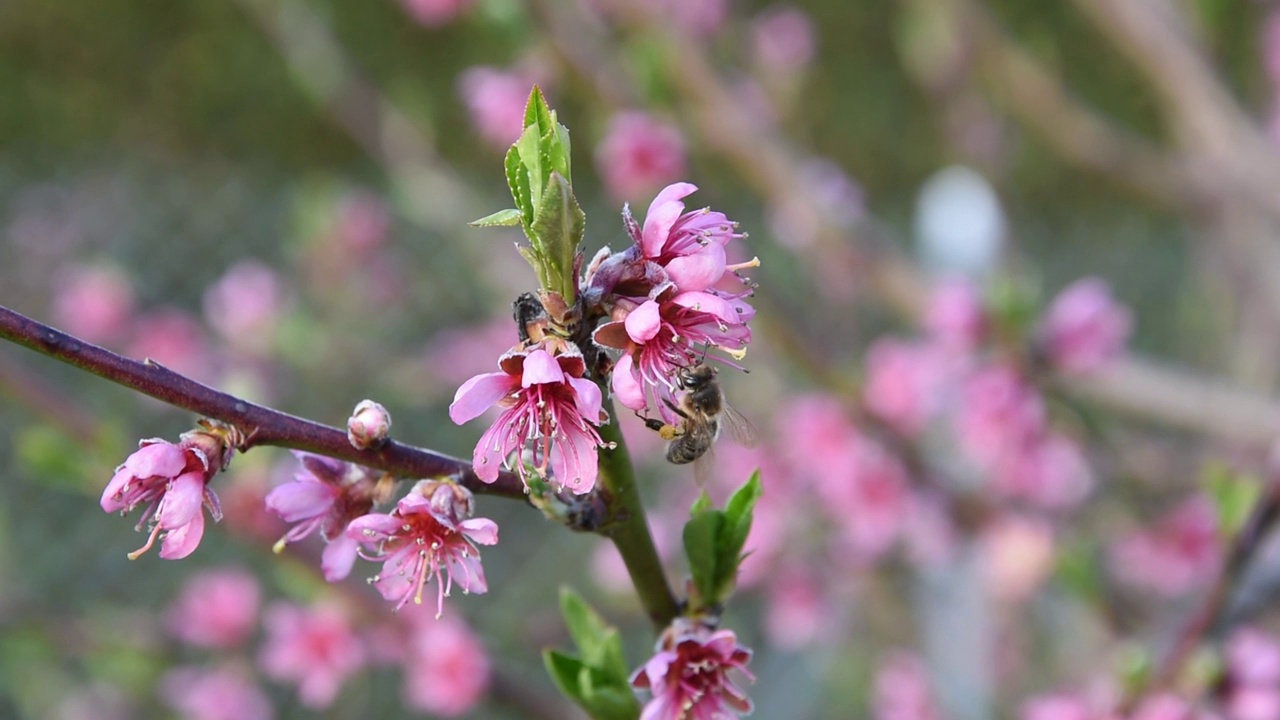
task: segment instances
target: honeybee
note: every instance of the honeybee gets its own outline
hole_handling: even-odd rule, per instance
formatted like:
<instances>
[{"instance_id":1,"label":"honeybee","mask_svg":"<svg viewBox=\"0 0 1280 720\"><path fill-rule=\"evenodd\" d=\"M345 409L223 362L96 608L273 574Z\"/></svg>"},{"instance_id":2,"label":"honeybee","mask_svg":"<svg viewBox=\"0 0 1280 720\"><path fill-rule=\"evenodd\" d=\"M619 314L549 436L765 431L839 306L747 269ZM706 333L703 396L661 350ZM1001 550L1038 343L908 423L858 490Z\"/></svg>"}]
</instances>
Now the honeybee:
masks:
<instances>
[{"instance_id":1,"label":"honeybee","mask_svg":"<svg viewBox=\"0 0 1280 720\"><path fill-rule=\"evenodd\" d=\"M709 454L722 429L727 427L734 442L752 448L758 440L754 427L726 401L714 368L701 361L690 366L679 368L674 379L678 390L683 391L678 405L667 400L662 401L679 417L679 424L675 425L651 418L643 418L647 427L658 432L663 439L670 441L667 448L666 459L673 464L695 463L695 476L700 486L704 484L709 470Z\"/></svg>"}]
</instances>

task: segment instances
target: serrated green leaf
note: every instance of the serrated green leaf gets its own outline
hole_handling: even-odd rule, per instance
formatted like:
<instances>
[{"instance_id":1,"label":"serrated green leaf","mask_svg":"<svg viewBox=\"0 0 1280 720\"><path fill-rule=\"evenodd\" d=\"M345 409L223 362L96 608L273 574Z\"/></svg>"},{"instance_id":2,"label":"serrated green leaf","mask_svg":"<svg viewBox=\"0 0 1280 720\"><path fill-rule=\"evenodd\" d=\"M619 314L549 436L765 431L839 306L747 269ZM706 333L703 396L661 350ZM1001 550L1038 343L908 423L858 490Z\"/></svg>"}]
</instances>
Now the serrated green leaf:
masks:
<instances>
[{"instance_id":1,"label":"serrated green leaf","mask_svg":"<svg viewBox=\"0 0 1280 720\"><path fill-rule=\"evenodd\" d=\"M513 146L517 152L521 165L520 174L530 199L531 218L535 218L541 207L546 178L549 174L549 170L544 163L545 153L540 140L538 128L532 126L526 128Z\"/></svg>"},{"instance_id":2,"label":"serrated green leaf","mask_svg":"<svg viewBox=\"0 0 1280 720\"><path fill-rule=\"evenodd\" d=\"M510 208L495 212L485 217L476 220L469 223L470 226L477 227L507 227L520 226L522 223L522 212L518 209Z\"/></svg>"},{"instance_id":3,"label":"serrated green leaf","mask_svg":"<svg viewBox=\"0 0 1280 720\"><path fill-rule=\"evenodd\" d=\"M547 272L551 279L550 284L544 285L545 289L559 292L570 306L576 301L576 280L574 272L575 259L585 230L585 215L578 203L567 180L557 172L551 172L533 225L531 242L544 262L548 265Z\"/></svg>"},{"instance_id":4,"label":"serrated green leaf","mask_svg":"<svg viewBox=\"0 0 1280 720\"><path fill-rule=\"evenodd\" d=\"M552 162L552 169L562 175L571 183L572 179L571 172L571 146L568 128L556 122L554 126L556 151L553 155Z\"/></svg>"},{"instance_id":5,"label":"serrated green leaf","mask_svg":"<svg viewBox=\"0 0 1280 720\"><path fill-rule=\"evenodd\" d=\"M526 104L523 123L523 127L527 128L533 126L539 128L540 134L551 128L554 123L553 115L539 86L535 84L532 88Z\"/></svg>"},{"instance_id":6,"label":"serrated green leaf","mask_svg":"<svg viewBox=\"0 0 1280 720\"><path fill-rule=\"evenodd\" d=\"M527 172L522 161L518 146L513 145L508 151L505 157L505 172L514 203L521 214L521 221L527 233L532 224L534 216L534 205L529 186Z\"/></svg>"}]
</instances>

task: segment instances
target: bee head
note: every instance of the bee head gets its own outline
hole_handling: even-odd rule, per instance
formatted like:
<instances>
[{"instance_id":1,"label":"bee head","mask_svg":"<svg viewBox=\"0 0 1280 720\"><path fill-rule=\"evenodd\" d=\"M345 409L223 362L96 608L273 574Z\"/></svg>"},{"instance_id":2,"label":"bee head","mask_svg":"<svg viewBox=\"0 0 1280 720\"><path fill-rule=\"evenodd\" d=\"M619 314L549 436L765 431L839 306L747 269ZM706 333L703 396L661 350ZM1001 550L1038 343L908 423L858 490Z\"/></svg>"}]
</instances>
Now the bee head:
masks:
<instances>
[{"instance_id":1,"label":"bee head","mask_svg":"<svg viewBox=\"0 0 1280 720\"><path fill-rule=\"evenodd\" d=\"M679 368L676 379L679 386L686 390L696 390L710 384L716 376L716 370L709 365L700 362L692 366Z\"/></svg>"}]
</instances>

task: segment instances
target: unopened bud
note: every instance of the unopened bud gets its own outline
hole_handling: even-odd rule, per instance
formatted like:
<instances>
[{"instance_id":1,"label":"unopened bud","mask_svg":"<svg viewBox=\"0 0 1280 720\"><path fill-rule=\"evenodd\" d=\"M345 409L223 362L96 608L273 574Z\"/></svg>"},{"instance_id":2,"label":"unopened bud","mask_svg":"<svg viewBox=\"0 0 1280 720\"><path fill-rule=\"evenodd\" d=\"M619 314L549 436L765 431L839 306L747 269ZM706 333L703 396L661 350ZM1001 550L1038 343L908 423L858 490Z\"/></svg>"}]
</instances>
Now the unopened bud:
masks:
<instances>
[{"instance_id":1,"label":"unopened bud","mask_svg":"<svg viewBox=\"0 0 1280 720\"><path fill-rule=\"evenodd\" d=\"M351 445L356 448L362 450L377 447L386 441L392 423L390 414L383 406L376 402L367 399L360 402L356 407L348 421L348 438Z\"/></svg>"},{"instance_id":2,"label":"unopened bud","mask_svg":"<svg viewBox=\"0 0 1280 720\"><path fill-rule=\"evenodd\" d=\"M471 517L474 513L474 501L473 494L466 488L450 480L439 480L429 479L420 481L415 485L415 490L430 501L433 511L439 516L445 517L457 524Z\"/></svg>"}]
</instances>

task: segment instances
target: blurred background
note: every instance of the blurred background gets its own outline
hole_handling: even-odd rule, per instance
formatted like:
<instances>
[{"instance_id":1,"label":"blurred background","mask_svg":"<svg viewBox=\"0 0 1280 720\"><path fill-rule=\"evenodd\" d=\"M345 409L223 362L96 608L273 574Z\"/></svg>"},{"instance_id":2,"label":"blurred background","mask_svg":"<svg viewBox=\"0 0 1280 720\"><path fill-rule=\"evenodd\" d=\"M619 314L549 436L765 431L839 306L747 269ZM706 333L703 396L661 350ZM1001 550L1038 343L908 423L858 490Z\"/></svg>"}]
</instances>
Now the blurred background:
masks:
<instances>
[{"instance_id":1,"label":"blurred background","mask_svg":"<svg viewBox=\"0 0 1280 720\"><path fill-rule=\"evenodd\" d=\"M249 399L337 426L367 396L391 410L396 439L466 458L482 428L447 422L453 390L515 342L509 303L537 283L506 231L465 225L510 203L501 167L531 85L538 82L573 135L575 190L588 216L586 252L626 246L621 203L641 214L661 186L684 179L702 188L688 202L726 212L747 234L738 259L761 258L749 375L722 373L729 398L761 431L760 448L718 447L716 501L761 466L766 486L742 589L725 620L754 651L756 717L897 720L1090 717L1117 705L1163 687L1232 718L1280 718L1280 675L1251 682L1277 714L1241 715L1239 662L1280 648L1266 630L1280 563L1264 541L1250 542L1247 569L1228 565L1230 589L1216 605L1211 590L1252 500L1267 493L1280 366L1280 16L1272 3L1222 0L925 0L769 3L740 0L461 0L137 2L0 2L0 304L135 358L147 358ZM13 346L0 353L0 718L577 717L542 672L540 649L568 643L556 608L557 586L570 583L623 630L632 667L650 655L652 636L613 550L599 537L566 533L517 503L481 497L478 512L502 526L501 544L484 552L490 593L449 599L442 623L394 614L364 583L372 564L332 587L318 575L318 544L268 552L285 527L261 508L263 495L298 469L285 451L255 450L215 482L227 515L184 562L125 558L145 537L96 505L103 486L140 437L176 438L195 418ZM662 444L625 416L659 544L680 579L678 529L695 491L691 473L662 462ZM1188 634L1187 617L1208 606L1206 626Z\"/></svg>"}]
</instances>

